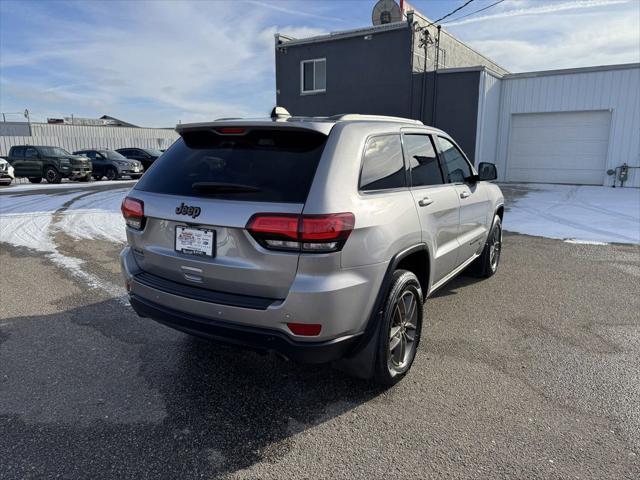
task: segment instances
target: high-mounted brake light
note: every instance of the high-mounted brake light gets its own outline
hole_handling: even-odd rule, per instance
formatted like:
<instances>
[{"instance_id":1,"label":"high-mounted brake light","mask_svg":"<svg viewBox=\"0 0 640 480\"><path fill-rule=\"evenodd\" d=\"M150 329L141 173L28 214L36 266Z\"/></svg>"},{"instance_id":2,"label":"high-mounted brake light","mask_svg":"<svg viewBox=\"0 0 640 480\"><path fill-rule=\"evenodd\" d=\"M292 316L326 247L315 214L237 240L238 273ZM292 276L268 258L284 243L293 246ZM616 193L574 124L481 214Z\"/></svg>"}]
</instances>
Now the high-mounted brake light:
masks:
<instances>
[{"instance_id":1,"label":"high-mounted brake light","mask_svg":"<svg viewBox=\"0 0 640 480\"><path fill-rule=\"evenodd\" d=\"M245 133L247 129L240 127L223 127L218 129L217 128L217 132L221 134L228 135L240 135Z\"/></svg>"},{"instance_id":2,"label":"high-mounted brake light","mask_svg":"<svg viewBox=\"0 0 640 480\"><path fill-rule=\"evenodd\" d=\"M299 251L313 253L325 253L339 251L345 243L354 227L355 217L351 212L321 215L304 215L263 213L255 214L249 221L246 228L253 237L264 247L269 249L291 251Z\"/></svg>"},{"instance_id":3,"label":"high-mounted brake light","mask_svg":"<svg viewBox=\"0 0 640 480\"><path fill-rule=\"evenodd\" d=\"M144 226L144 203L140 200L129 197L125 197L121 206L121 210L126 223L128 227L138 230L141 230Z\"/></svg>"}]
</instances>

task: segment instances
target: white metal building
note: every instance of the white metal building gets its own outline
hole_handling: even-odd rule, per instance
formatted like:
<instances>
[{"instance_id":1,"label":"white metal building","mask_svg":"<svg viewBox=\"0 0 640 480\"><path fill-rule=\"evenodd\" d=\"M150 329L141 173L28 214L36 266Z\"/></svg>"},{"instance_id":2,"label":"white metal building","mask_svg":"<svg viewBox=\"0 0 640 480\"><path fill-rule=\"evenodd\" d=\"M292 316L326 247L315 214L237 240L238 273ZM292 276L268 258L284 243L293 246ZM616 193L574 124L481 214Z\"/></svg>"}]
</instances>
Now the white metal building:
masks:
<instances>
[{"instance_id":1,"label":"white metal building","mask_svg":"<svg viewBox=\"0 0 640 480\"><path fill-rule=\"evenodd\" d=\"M7 155L11 146L28 144L35 145L48 145L61 147L71 152L83 149L114 149L130 147L162 149L167 149L179 136L173 129L102 126L87 126L60 124L20 123L0 122L0 155Z\"/></svg>"},{"instance_id":2,"label":"white metal building","mask_svg":"<svg viewBox=\"0 0 640 480\"><path fill-rule=\"evenodd\" d=\"M485 69L481 74L476 145L476 162L489 161L498 164L499 179L506 181L603 185L612 185L614 177L607 175L607 171L625 163L635 167L640 166L640 64L618 65L514 74L498 77ZM630 169L626 186L640 187L640 169Z\"/></svg>"}]
</instances>

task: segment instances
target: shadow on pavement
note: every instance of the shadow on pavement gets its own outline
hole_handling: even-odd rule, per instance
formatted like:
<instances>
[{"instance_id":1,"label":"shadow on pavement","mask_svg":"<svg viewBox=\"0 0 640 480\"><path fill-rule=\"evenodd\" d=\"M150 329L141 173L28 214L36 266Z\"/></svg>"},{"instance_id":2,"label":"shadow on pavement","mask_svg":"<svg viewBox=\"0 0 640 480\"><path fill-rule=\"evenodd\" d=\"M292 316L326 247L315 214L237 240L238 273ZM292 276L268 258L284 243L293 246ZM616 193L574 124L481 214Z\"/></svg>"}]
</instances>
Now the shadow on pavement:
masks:
<instances>
[{"instance_id":1,"label":"shadow on pavement","mask_svg":"<svg viewBox=\"0 0 640 480\"><path fill-rule=\"evenodd\" d=\"M1 478L47 477L78 478L189 478L220 475L248 467L256 462L279 457L288 451L287 438L342 414L378 395L380 391L370 384L352 379L326 366L302 366L255 353L222 347L184 335L133 314L130 309L113 300L90 305L51 315L6 319L0 326L0 465Z\"/></svg>"}]
</instances>

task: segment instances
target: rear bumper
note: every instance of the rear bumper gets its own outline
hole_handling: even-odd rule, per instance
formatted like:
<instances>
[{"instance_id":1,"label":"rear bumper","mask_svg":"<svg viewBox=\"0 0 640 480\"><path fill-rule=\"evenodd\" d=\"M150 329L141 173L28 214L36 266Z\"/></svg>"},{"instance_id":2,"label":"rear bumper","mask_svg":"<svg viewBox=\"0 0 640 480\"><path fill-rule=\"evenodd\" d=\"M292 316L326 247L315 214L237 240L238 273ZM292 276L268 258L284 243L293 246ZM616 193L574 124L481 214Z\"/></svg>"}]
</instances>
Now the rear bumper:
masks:
<instances>
[{"instance_id":1,"label":"rear bumper","mask_svg":"<svg viewBox=\"0 0 640 480\"><path fill-rule=\"evenodd\" d=\"M348 350L349 338L357 338L364 332L386 265L376 265L355 269L321 272L315 275L298 273L284 299L256 297L214 291L154 276L140 269L129 245L121 252L121 266L134 306L139 313L183 331L224 341L226 329L221 333L212 332L210 327L219 325L251 332L262 332L262 340L256 343L231 339L228 343L243 344L256 348L277 351L288 357L305 361L322 362L338 358ZM288 322L299 323L322 324L321 333L315 337L295 335L287 327ZM299 349L306 349L321 354L308 354L315 359L310 359Z\"/></svg>"},{"instance_id":2,"label":"rear bumper","mask_svg":"<svg viewBox=\"0 0 640 480\"><path fill-rule=\"evenodd\" d=\"M340 359L345 356L359 339L361 335L351 335L322 342L299 342L292 339L280 331L218 321L181 312L159 305L134 294L129 296L131 305L140 316L149 318L180 331L221 343L268 352L276 352L292 360L305 363L325 363Z\"/></svg>"}]
</instances>

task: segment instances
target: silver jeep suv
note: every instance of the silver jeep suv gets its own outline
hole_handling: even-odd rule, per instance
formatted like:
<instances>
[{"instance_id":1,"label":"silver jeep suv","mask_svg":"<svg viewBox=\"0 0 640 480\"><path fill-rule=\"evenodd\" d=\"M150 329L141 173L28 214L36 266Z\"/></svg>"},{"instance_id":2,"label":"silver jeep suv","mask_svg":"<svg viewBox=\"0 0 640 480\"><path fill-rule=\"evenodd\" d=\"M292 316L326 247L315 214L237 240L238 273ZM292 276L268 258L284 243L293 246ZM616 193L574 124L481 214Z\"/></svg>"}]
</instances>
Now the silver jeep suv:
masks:
<instances>
[{"instance_id":1,"label":"silver jeep suv","mask_svg":"<svg viewBox=\"0 0 640 480\"><path fill-rule=\"evenodd\" d=\"M180 138L150 169L124 199L122 209L127 225L128 243L120 257L132 308L139 314L179 330L221 342L277 353L294 360L316 363L331 362L354 375L392 386L407 373L414 359L421 334L425 299L466 268L481 277L491 276L498 267L502 237L503 195L497 186L487 181L497 178L494 164L480 163L479 175L460 148L446 133L413 120L381 116L345 115L323 118L295 118L277 106L269 120L226 120L177 126Z\"/></svg>"}]
</instances>

